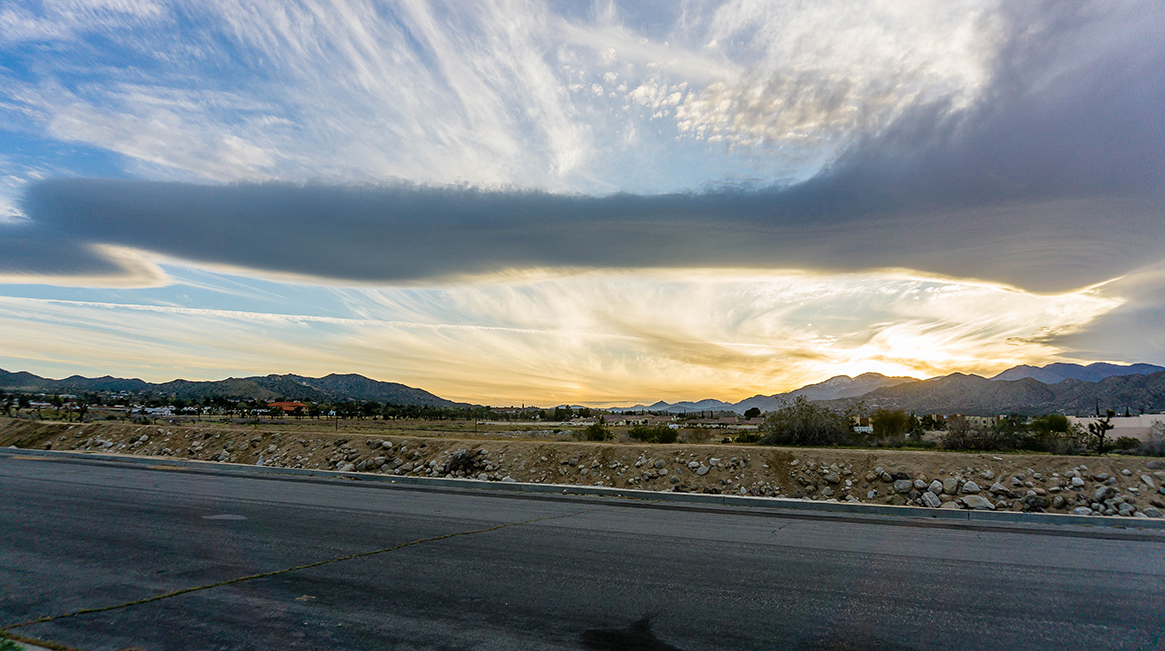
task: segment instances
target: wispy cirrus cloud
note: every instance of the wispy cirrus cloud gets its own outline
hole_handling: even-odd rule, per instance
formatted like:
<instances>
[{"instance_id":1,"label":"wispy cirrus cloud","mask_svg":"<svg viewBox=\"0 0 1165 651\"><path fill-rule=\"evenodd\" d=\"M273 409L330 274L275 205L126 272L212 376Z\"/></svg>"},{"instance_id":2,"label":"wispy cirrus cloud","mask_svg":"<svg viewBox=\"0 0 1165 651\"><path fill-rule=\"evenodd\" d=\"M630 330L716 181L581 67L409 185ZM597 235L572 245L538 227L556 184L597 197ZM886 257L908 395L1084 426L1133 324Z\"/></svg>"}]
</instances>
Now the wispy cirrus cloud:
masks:
<instances>
[{"instance_id":1,"label":"wispy cirrus cloud","mask_svg":"<svg viewBox=\"0 0 1165 651\"><path fill-rule=\"evenodd\" d=\"M241 3L221 0L205 3L112 2L96 5L55 2L8 8L0 42L31 49L29 62L4 75L7 101L18 123L62 140L102 146L136 161L135 174L219 181L230 179L400 179L429 183L506 184L586 191L671 191L726 178L772 181L806 177L857 136L877 130L915 104L947 98L957 109L979 96L1004 30L983 2L948 8L832 5L792 10L741 2L694 3L641 16L632 5L566 15L543 3L521 0L481 4L356 0Z\"/></svg>"}]
</instances>

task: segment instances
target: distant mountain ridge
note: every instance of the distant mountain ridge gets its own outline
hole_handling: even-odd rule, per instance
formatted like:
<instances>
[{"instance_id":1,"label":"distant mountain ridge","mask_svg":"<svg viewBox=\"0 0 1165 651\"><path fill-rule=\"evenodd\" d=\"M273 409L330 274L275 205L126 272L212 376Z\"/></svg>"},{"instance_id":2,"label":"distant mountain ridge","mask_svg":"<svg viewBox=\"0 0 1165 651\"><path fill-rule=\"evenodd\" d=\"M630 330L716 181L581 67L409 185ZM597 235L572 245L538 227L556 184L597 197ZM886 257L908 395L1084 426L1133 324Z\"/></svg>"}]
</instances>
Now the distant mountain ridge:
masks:
<instances>
[{"instance_id":1,"label":"distant mountain ridge","mask_svg":"<svg viewBox=\"0 0 1165 651\"><path fill-rule=\"evenodd\" d=\"M755 396L735 404L741 412L756 406L763 411L770 411L779 408L782 403L801 397L811 401L821 401L857 397L879 388L918 381L916 378L903 376L886 376L879 373L867 372L852 378L844 375L836 376L819 383L807 385L793 391L769 396Z\"/></svg>"},{"instance_id":2,"label":"distant mountain ridge","mask_svg":"<svg viewBox=\"0 0 1165 651\"><path fill-rule=\"evenodd\" d=\"M1011 368L989 379L960 373L924 380L908 377L891 377L876 373L865 373L856 377L838 376L785 393L754 396L736 403L713 400L670 403L661 400L651 405L626 408L677 413L706 410L743 412L755 406L765 412L777 409L786 402L799 397L840 407L850 406L861 400L869 407L903 409L920 413L961 413L971 415L995 415L1003 413L1093 413L1098 402L1102 409L1165 410L1165 393L1156 389L1155 378L1165 367L1142 363L1127 365L1096 363L1085 366L1067 363L1053 363L1042 367L1022 365Z\"/></svg>"},{"instance_id":3,"label":"distant mountain ridge","mask_svg":"<svg viewBox=\"0 0 1165 651\"><path fill-rule=\"evenodd\" d=\"M858 398L830 401L831 406L849 406L860 400L869 408L900 409L917 413L957 413L983 416L1016 413L1026 415L1057 413L1086 416L1094 414L1096 409L1136 413L1165 410L1165 371L1149 374L1110 375L1096 382L1076 379L1066 379L1052 384L1044 383L1033 377L1026 377L1016 380L998 380L958 373L936 378L877 389Z\"/></svg>"},{"instance_id":4,"label":"distant mountain ridge","mask_svg":"<svg viewBox=\"0 0 1165 651\"><path fill-rule=\"evenodd\" d=\"M1087 415L1099 408L1134 412L1165 410L1165 367L1145 363L1126 365L1099 363L1087 365L1056 363L1041 367L1020 365L989 378L959 373L923 380L867 372L856 377L838 376L785 393L754 396L736 403L710 399L617 408L613 411L645 410L668 412L728 411L743 413L753 407L769 412L798 397L843 408L862 401L869 407L902 409L919 413L961 413L971 415L1062 413ZM213 397L270 401L280 399L332 402L349 400L436 407L470 406L445 399L423 390L397 383L376 381L358 374L332 374L318 378L287 374L278 374L211 381L176 380L157 384L141 380L109 377L87 378L77 375L60 380L47 379L24 371L12 373L0 369L0 389L63 393L108 392L156 393L191 400Z\"/></svg>"},{"instance_id":5,"label":"distant mountain ridge","mask_svg":"<svg viewBox=\"0 0 1165 651\"><path fill-rule=\"evenodd\" d=\"M1139 363L1125 366L1099 362L1085 366L1072 363L1054 363L1041 367L1022 365L1011 368L991 378L993 380L1013 381L1029 377L1046 384L1054 384L1067 379L1074 379L1092 382L1098 382L1108 377L1120 375L1146 375L1165 371L1165 367L1143 363Z\"/></svg>"},{"instance_id":6,"label":"distant mountain ridge","mask_svg":"<svg viewBox=\"0 0 1165 651\"><path fill-rule=\"evenodd\" d=\"M855 377L843 375L834 377L819 383L811 384L789 392L767 395L757 395L735 403L709 399L694 402L684 401L673 403L659 401L651 405L637 405L624 410L643 410L679 413L709 410L742 413L753 407L759 408L762 412L775 410L788 401L800 396L813 401L831 400L862 395L875 389L918 380L912 377L890 377L878 373L868 372Z\"/></svg>"},{"instance_id":7,"label":"distant mountain ridge","mask_svg":"<svg viewBox=\"0 0 1165 651\"><path fill-rule=\"evenodd\" d=\"M138 379L125 379L108 376L89 378L76 375L59 380L45 378L26 372L11 373L0 369L0 388L44 392L69 393L107 392L154 393L174 396L187 400L199 400L206 397L272 401L279 399L325 402L353 400L358 401L372 401L397 405L441 407L460 407L469 405L448 400L423 390L397 383L376 381L358 374L332 374L318 378L290 374L232 378L216 381L191 381L179 379L163 383L151 383Z\"/></svg>"}]
</instances>

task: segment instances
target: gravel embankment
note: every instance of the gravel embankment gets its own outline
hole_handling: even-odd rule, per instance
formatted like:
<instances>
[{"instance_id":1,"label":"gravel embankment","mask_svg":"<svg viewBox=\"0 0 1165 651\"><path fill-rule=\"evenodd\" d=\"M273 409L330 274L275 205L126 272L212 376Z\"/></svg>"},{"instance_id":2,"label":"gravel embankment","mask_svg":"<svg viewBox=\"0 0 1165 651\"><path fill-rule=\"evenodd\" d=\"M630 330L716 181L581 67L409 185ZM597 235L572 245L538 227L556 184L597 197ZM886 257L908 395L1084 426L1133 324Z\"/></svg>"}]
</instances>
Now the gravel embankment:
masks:
<instances>
[{"instance_id":1,"label":"gravel embankment","mask_svg":"<svg viewBox=\"0 0 1165 651\"><path fill-rule=\"evenodd\" d=\"M0 445L31 449L72 450L194 459L227 463L404 475L596 486L906 505L934 508L1012 510L1159 518L1165 509L1165 460L1125 456L1083 457L1017 454L1002 455L929 451L780 448L722 445L657 445L390 436L374 438L331 432L293 433L222 426L161 426L106 422L80 424L0 419Z\"/></svg>"}]
</instances>

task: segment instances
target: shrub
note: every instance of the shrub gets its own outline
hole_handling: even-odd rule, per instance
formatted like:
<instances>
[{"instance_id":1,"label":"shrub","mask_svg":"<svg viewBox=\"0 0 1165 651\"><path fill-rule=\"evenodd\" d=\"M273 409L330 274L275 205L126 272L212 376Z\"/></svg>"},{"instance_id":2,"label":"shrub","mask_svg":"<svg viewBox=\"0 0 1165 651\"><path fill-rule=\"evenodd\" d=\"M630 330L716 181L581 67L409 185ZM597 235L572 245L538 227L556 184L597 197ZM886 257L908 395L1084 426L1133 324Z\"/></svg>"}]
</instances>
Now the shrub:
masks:
<instances>
[{"instance_id":1,"label":"shrub","mask_svg":"<svg viewBox=\"0 0 1165 651\"><path fill-rule=\"evenodd\" d=\"M760 429L763 436L761 443L775 445L836 445L850 443L853 439L850 413L838 411L812 403L799 395L795 400L786 403L766 418Z\"/></svg>"},{"instance_id":2,"label":"shrub","mask_svg":"<svg viewBox=\"0 0 1165 651\"><path fill-rule=\"evenodd\" d=\"M613 438L610 432L602 423L596 422L581 430L586 441L605 441Z\"/></svg>"},{"instance_id":3,"label":"shrub","mask_svg":"<svg viewBox=\"0 0 1165 651\"><path fill-rule=\"evenodd\" d=\"M1133 450L1141 446L1141 441L1133 437L1121 436L1116 439L1113 444L1114 449L1119 450Z\"/></svg>"},{"instance_id":4,"label":"shrub","mask_svg":"<svg viewBox=\"0 0 1165 651\"><path fill-rule=\"evenodd\" d=\"M1161 457L1165 456L1165 439L1157 438L1142 443L1135 449L1135 454L1142 456L1148 456Z\"/></svg>"},{"instance_id":5,"label":"shrub","mask_svg":"<svg viewBox=\"0 0 1165 651\"><path fill-rule=\"evenodd\" d=\"M989 429L983 430L972 428L965 418L961 416L953 416L947 419L947 431L942 437L941 441L944 449L959 450L977 450L998 449L1000 445L1000 437L997 432Z\"/></svg>"},{"instance_id":6,"label":"shrub","mask_svg":"<svg viewBox=\"0 0 1165 651\"><path fill-rule=\"evenodd\" d=\"M711 433L709 430L702 428L684 430L684 437L687 442L699 444L706 443L711 437Z\"/></svg>"},{"instance_id":7,"label":"shrub","mask_svg":"<svg viewBox=\"0 0 1165 651\"><path fill-rule=\"evenodd\" d=\"M678 430L664 425L659 425L655 426L636 426L629 429L628 434L631 438L637 441L653 443L672 443L676 442L678 435Z\"/></svg>"},{"instance_id":8,"label":"shrub","mask_svg":"<svg viewBox=\"0 0 1165 651\"><path fill-rule=\"evenodd\" d=\"M911 415L902 410L877 409L872 415L870 419L873 430L873 434L876 439L897 439L912 429L913 419Z\"/></svg>"},{"instance_id":9,"label":"shrub","mask_svg":"<svg viewBox=\"0 0 1165 651\"><path fill-rule=\"evenodd\" d=\"M1040 416L1033 419L1030 425L1032 431L1038 434L1059 433L1063 434L1069 432L1069 422L1067 417L1061 414L1051 414Z\"/></svg>"}]
</instances>

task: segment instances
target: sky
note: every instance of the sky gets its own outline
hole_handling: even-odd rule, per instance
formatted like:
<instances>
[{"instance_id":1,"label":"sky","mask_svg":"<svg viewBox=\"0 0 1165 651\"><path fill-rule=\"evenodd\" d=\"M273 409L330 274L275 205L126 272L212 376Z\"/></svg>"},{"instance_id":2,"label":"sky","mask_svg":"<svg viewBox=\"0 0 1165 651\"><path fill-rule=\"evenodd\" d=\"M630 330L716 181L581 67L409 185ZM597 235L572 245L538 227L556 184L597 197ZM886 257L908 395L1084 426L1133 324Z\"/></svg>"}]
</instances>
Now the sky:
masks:
<instances>
[{"instance_id":1,"label":"sky","mask_svg":"<svg viewBox=\"0 0 1165 651\"><path fill-rule=\"evenodd\" d=\"M60 378L72 374L195 380L279 373L358 373L478 404L617 404L711 398L735 401L863 371L926 378L953 372L991 375L1017 364L1165 361L1165 4L1155 2L814 1L452 2L341 0L14 0L0 5L0 368Z\"/></svg>"}]
</instances>

